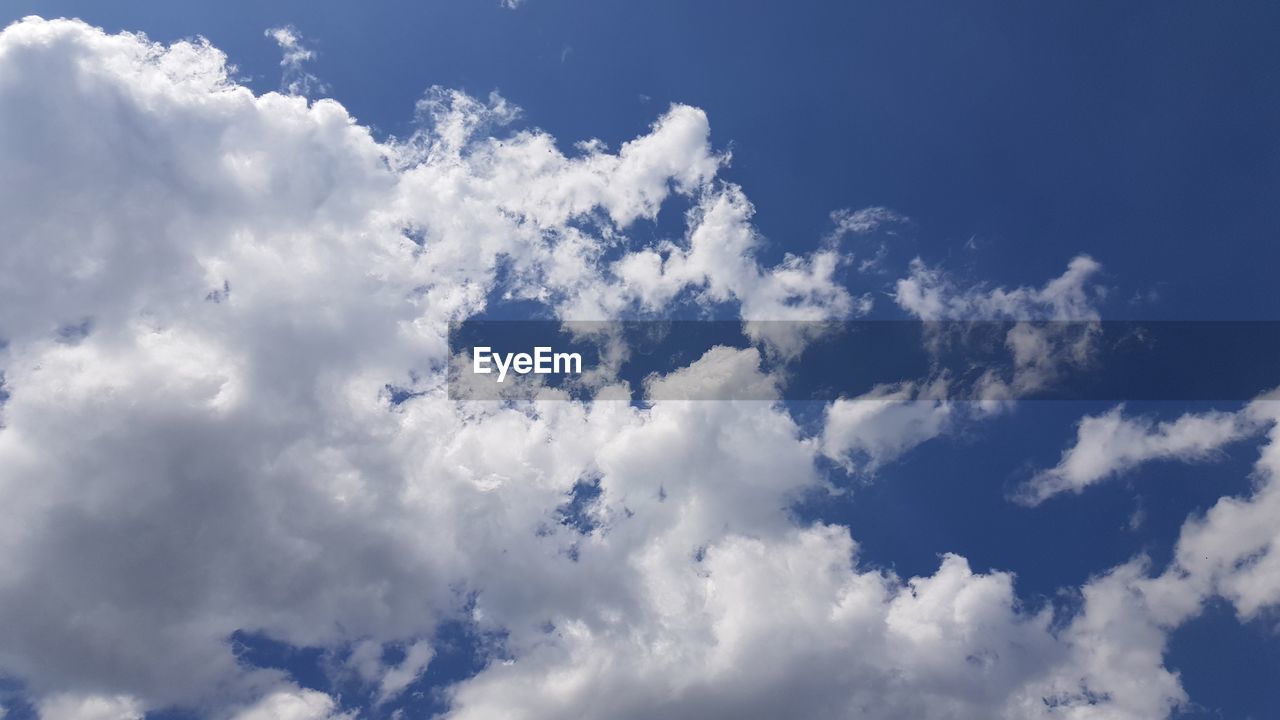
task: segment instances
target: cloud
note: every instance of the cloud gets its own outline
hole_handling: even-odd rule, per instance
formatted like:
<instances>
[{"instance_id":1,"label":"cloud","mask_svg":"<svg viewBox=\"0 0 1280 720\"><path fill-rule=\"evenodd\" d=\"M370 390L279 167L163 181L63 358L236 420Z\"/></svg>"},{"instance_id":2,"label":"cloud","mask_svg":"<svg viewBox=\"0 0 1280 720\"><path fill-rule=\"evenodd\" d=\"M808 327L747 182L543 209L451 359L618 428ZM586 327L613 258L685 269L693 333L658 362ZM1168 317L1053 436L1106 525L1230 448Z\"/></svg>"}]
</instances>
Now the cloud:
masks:
<instances>
[{"instance_id":1,"label":"cloud","mask_svg":"<svg viewBox=\"0 0 1280 720\"><path fill-rule=\"evenodd\" d=\"M379 699L384 701L401 693L424 672L436 653L430 644L424 641L419 641L409 646L401 663L394 667L388 669L381 678L379 689Z\"/></svg>"},{"instance_id":2,"label":"cloud","mask_svg":"<svg viewBox=\"0 0 1280 720\"><path fill-rule=\"evenodd\" d=\"M371 698L394 702L432 663L434 630L447 618L503 638L502 656L449 689L453 717L706 717L710 716L1053 717L1160 717L1184 698L1158 651L1174 614L1159 583L1129 569L1085 586L1086 610L1062 633L1047 611L1022 607L1008 572L974 572L962 557L946 555L935 574L905 579L861 565L846 527L798 524L788 511L796 498L824 485L817 459L860 451L881 463L942 427L935 416L894 420L900 433L875 435L842 405L824 438L808 437L781 403L461 403L445 398L446 328L502 299L540 301L566 320L662 312L683 301L749 320L840 318L861 312L859 299L835 280L847 258L829 246L767 265L745 192L717 176L729 158L713 148L704 112L675 104L615 152L591 141L566 154L545 131L512 128L520 113L505 101L434 88L418 106L420 129L405 141L379 141L333 100L253 92L229 79L225 56L204 41L158 45L137 34L108 34L79 22L27 19L0 32L0 106L23 109L0 117L0 359L5 385L0 453L0 673L22 680L46 717L126 717L175 704L242 719L343 717L333 696L299 688L283 672L240 663L230 642L237 630L346 657ZM965 294L917 267L898 301L922 314L1036 306L1087 315L1092 261L1077 258L1063 277L1041 288ZM667 381L704 371L767 386L753 350L717 354ZM671 204L688 209L681 238L654 244L634 229ZM1219 583L1245 608L1270 598L1262 572ZM1217 537L1226 505L1184 536L1187 549ZM1244 549L1270 539L1254 524L1232 524L1229 546ZM598 488L574 524L561 520L582 483ZM760 337L764 351L793 351L808 339ZM306 52L292 31L273 36L289 53ZM405 648L404 661L386 667L381 650Z\"/></svg>"},{"instance_id":3,"label":"cloud","mask_svg":"<svg viewBox=\"0 0 1280 720\"><path fill-rule=\"evenodd\" d=\"M670 400L729 399L772 401L779 399L778 379L760 372L761 355L755 348L737 349L716 345L688 366L662 376L651 376L646 383L646 396L650 399Z\"/></svg>"},{"instance_id":4,"label":"cloud","mask_svg":"<svg viewBox=\"0 0 1280 720\"><path fill-rule=\"evenodd\" d=\"M282 51L281 67L282 75L280 87L281 91L292 95L309 96L315 93L325 93L329 88L314 75L304 70L304 64L315 59L317 53L302 45L302 36L292 25L267 29L263 34L275 41Z\"/></svg>"},{"instance_id":5,"label":"cloud","mask_svg":"<svg viewBox=\"0 0 1280 720\"><path fill-rule=\"evenodd\" d=\"M982 284L961 288L947 272L927 265L918 258L911 263L909 275L897 281L894 297L900 308L931 326L931 343L948 343L947 335L964 329L946 321L1012 321L1004 342L1012 357L1011 373L987 372L978 384L977 396L992 412L1002 409L1006 402L1052 386L1067 368L1088 365L1094 353L1100 318L1097 305L1105 296L1105 289L1091 283L1102 265L1087 255L1073 257L1064 273L1041 287L989 288Z\"/></svg>"},{"instance_id":6,"label":"cloud","mask_svg":"<svg viewBox=\"0 0 1280 720\"><path fill-rule=\"evenodd\" d=\"M336 712L336 703L333 698L319 691L294 688L282 688L271 692L252 705L237 712L232 716L232 720L353 720L355 713Z\"/></svg>"},{"instance_id":7,"label":"cloud","mask_svg":"<svg viewBox=\"0 0 1280 720\"><path fill-rule=\"evenodd\" d=\"M935 574L905 580L856 566L856 549L844 528L818 525L771 540L731 536L708 548L697 561L682 566L643 560L635 565L651 590L632 614L589 623L557 617L554 629L510 663L496 664L457 689L450 717L462 720L500 716L526 720L582 714L617 718L794 717L1044 718L1067 717L1125 719L1165 717L1186 699L1175 675L1161 666L1166 635L1142 599L1139 572L1128 568L1093 582L1084 590L1085 609L1066 630L1054 632L1049 611L1030 612L1018 606L1009 574L976 574L962 558L948 554Z\"/></svg>"},{"instance_id":8,"label":"cloud","mask_svg":"<svg viewBox=\"0 0 1280 720\"><path fill-rule=\"evenodd\" d=\"M1276 390L1258 397L1237 413L1215 412L1183 416L1175 421L1157 424L1146 418L1124 418L1119 409L1081 422L1078 441L1044 485L1033 485L1028 492L1033 501L1051 492L1078 488L1151 460L1198 461L1210 456L1225 444L1267 432L1254 470L1256 481L1252 490L1240 497L1223 497L1201 516L1191 516L1182 527L1170 565L1152 579L1141 581L1146 593L1157 601L1151 616L1160 624L1171 628L1194 616L1207 599L1220 596L1232 602L1240 616L1247 619L1280 603L1280 534L1273 521L1280 511L1280 415L1277 409Z\"/></svg>"},{"instance_id":9,"label":"cloud","mask_svg":"<svg viewBox=\"0 0 1280 720\"><path fill-rule=\"evenodd\" d=\"M831 219L835 226L834 235L837 239L846 234L862 235L873 232L886 224L897 224L909 222L910 219L897 213L891 209L879 206L871 206L854 211L847 208L836 210L831 213Z\"/></svg>"},{"instance_id":10,"label":"cloud","mask_svg":"<svg viewBox=\"0 0 1280 720\"><path fill-rule=\"evenodd\" d=\"M1038 504L1055 495L1065 492L1080 493L1087 487L1153 460L1201 461L1211 458L1226 445L1256 434L1260 428L1247 415L1223 412L1185 414L1173 421L1157 423L1148 417L1124 417L1122 405L1103 414L1085 417L1078 423L1076 443L1063 453L1061 460L1054 468L1037 473L1018 493L1018 499L1029 504Z\"/></svg>"},{"instance_id":11,"label":"cloud","mask_svg":"<svg viewBox=\"0 0 1280 720\"><path fill-rule=\"evenodd\" d=\"M493 136L518 114L505 102L434 89L419 107L423 127L403 144L378 142L335 101L252 93L229 79L224 55L203 41L162 46L132 34L110 35L77 22L28 19L0 33L0 102L25 109L0 123L4 192L0 197L0 331L5 388L0 487L0 667L40 697L110 686L144 706L249 702L280 680L278 672L243 667L228 642L235 630L259 632L291 644L336 648L367 639L383 644L427 636L479 592L494 624L517 623L536 608L577 608L567 588L593 586L628 592L625 572L568 560L576 532L542 532L577 481L645 437L627 428L662 428L646 454L701 463L706 526L689 532L705 544L729 527L785 526L784 493L815 481L810 454L785 418L683 426L683 415L571 404L536 411L458 406L443 399L446 324L484 309L504 261L510 264L510 296L542 299L567 317L612 317L632 303L603 250L675 194L698 204L688 231L697 255L715 237L760 237L746 225L742 191L714 179L725 158L710 148L705 114L675 105L645 134L612 153L595 144L570 157L536 129ZM687 288L761 308L799 291L840 313L840 291L796 285L828 261L796 258L774 271L739 255L728 268L702 263ZM603 483L634 506L649 504L664 486L620 469ZM770 453L730 482L721 475L744 444ZM735 426L734 443L698 460L707 436ZM415 394L412 402L391 405L388 384ZM630 506L609 503L600 510L620 519ZM693 479L692 464L664 475ZM757 476L758 493L739 487ZM85 328L69 340L61 328Z\"/></svg>"},{"instance_id":12,"label":"cloud","mask_svg":"<svg viewBox=\"0 0 1280 720\"><path fill-rule=\"evenodd\" d=\"M141 720L144 715L143 709L137 701L127 696L110 696L94 695L80 696L68 694L61 694L43 699L38 708L41 720Z\"/></svg>"},{"instance_id":13,"label":"cloud","mask_svg":"<svg viewBox=\"0 0 1280 720\"><path fill-rule=\"evenodd\" d=\"M945 320L1024 320L1041 319L1064 320L1090 320L1098 317L1094 302L1102 296L1102 289L1088 284L1101 269L1101 264L1085 254L1072 259L1064 273L1041 287L995 288L989 289L982 285L962 289L942 270L930 267L918 258L912 262L909 276L896 283L895 299L899 306L914 316L926 321Z\"/></svg>"},{"instance_id":14,"label":"cloud","mask_svg":"<svg viewBox=\"0 0 1280 720\"><path fill-rule=\"evenodd\" d=\"M955 405L940 398L946 395L946 383L940 380L920 388L910 382L896 386L880 386L861 396L836 400L827 407L821 438L822 454L841 464L847 471L872 474L881 466L895 459L916 446L945 432L953 421Z\"/></svg>"},{"instance_id":15,"label":"cloud","mask_svg":"<svg viewBox=\"0 0 1280 720\"><path fill-rule=\"evenodd\" d=\"M1274 521L1280 514L1280 410L1275 391L1250 404L1241 414L1247 417L1243 421L1268 426L1267 437L1255 466L1256 486L1246 496L1221 498L1203 516L1190 518L1183 528L1175 550L1175 564L1167 573L1180 580L1184 586L1204 597L1220 595L1232 602L1241 617L1251 618L1280 602L1280 533Z\"/></svg>"}]
</instances>

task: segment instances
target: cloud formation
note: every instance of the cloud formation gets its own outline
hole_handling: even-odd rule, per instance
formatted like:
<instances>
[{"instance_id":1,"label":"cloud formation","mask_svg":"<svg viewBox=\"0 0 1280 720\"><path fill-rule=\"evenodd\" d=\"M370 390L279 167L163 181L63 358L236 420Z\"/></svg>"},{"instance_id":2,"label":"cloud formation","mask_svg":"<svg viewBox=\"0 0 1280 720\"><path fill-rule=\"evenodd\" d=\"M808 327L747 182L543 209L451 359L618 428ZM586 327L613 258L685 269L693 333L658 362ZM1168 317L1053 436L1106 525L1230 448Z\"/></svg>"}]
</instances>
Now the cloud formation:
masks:
<instances>
[{"instance_id":1,"label":"cloud formation","mask_svg":"<svg viewBox=\"0 0 1280 720\"><path fill-rule=\"evenodd\" d=\"M1076 443L1065 452L1056 467L1038 473L1020 490L1019 499L1030 504L1037 504L1059 493L1068 492L1080 493L1088 486L1105 480L1151 460L1173 460L1188 462L1210 459L1226 445L1256 434L1261 428L1248 414L1216 412L1183 415L1175 420L1158 423L1147 417L1126 417L1120 405L1102 415L1084 417L1078 424Z\"/></svg>"},{"instance_id":2,"label":"cloud formation","mask_svg":"<svg viewBox=\"0 0 1280 720\"><path fill-rule=\"evenodd\" d=\"M315 52L303 46L301 34L291 25L267 29L264 34L274 40L281 50L282 54L280 65L282 70L281 91L291 95L301 95L306 96L327 91L327 87L314 75L304 70L304 64L315 59Z\"/></svg>"},{"instance_id":3,"label":"cloud formation","mask_svg":"<svg viewBox=\"0 0 1280 720\"><path fill-rule=\"evenodd\" d=\"M21 679L46 719L133 718L152 708L195 707L215 718L346 718L337 699L236 659L231 636L244 631L342 656L376 702L391 702L433 663L435 629L448 618L503 638L502 655L449 689L451 718L684 717L1148 718L1165 716L1186 697L1161 658L1166 636L1208 592L1224 592L1245 614L1276 601L1272 482L1247 499L1227 500L1183 531L1176 572L1153 576L1135 560L1081 587L1083 609L1058 626L1050 609L1023 606L1008 572L975 572L961 556L945 555L934 574L906 579L862 563L848 527L798 524L787 510L799 495L824 488L818 458L888 460L946 427L946 405L899 417L887 393L878 405L834 404L821 437L809 437L780 403L469 403L448 401L443 390L447 324L511 299L541 301L562 320L657 314L680 302L750 320L844 318L866 310L837 277L847 258L830 245L767 265L745 192L717 176L729 157L714 149L704 112L676 104L615 152L589 141L568 153L539 129L509 130L519 113L498 95L483 100L437 87L418 104L420 130L404 141L378 140L333 100L251 91L230 79L225 56L205 41L158 45L137 34L108 34L79 22L27 19L0 32L0 106L23 109L0 117L0 358L6 393L0 417L0 674ZM898 285L898 304L921 318L1048 309L1071 318L1092 317L1086 281L1098 265L1083 256L1044 288L962 292L920 263ZM752 351L718 352L654 382L672 387L700 371L771 389ZM670 203L686 209L682 236L646 244L631 230ZM759 336L764 352L797 352L809 338ZM585 483L599 490L567 523L564 510ZM285 53L306 53L289 30L275 31ZM382 648L406 648L402 661L384 664ZM1274 475L1274 437L1261 471ZM1192 595L1169 591L1177 583L1199 583Z\"/></svg>"}]
</instances>

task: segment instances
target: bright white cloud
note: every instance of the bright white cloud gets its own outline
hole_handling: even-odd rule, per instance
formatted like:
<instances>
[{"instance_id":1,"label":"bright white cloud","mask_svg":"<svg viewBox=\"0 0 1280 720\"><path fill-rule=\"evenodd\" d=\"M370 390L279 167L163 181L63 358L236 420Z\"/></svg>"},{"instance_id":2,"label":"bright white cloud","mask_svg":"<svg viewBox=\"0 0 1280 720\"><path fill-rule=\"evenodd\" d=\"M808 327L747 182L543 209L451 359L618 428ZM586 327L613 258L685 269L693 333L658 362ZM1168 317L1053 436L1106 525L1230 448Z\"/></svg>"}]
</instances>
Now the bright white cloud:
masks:
<instances>
[{"instance_id":1,"label":"bright white cloud","mask_svg":"<svg viewBox=\"0 0 1280 720\"><path fill-rule=\"evenodd\" d=\"M1280 603L1280 531L1275 520L1280 514L1280 402L1274 392L1250 404L1242 413L1250 422L1269 426L1267 441L1255 466L1257 482L1252 492L1242 497L1223 497L1201 517L1193 518L1184 526L1175 552L1176 564L1169 572L1202 595L1219 594L1230 600L1242 617L1249 618Z\"/></svg>"},{"instance_id":2,"label":"bright white cloud","mask_svg":"<svg viewBox=\"0 0 1280 720\"><path fill-rule=\"evenodd\" d=\"M614 154L593 143L568 157L537 130L489 136L517 113L504 102L434 90L420 106L424 129L403 144L379 144L334 101L253 93L229 80L223 55L205 43L155 45L136 35L108 35L76 22L29 19L0 34L0 104L25 109L1 122L0 317L6 387L0 485L0 665L42 697L105 685L149 708L173 703L250 701L279 674L239 666L228 643L231 632L248 629L296 644L337 647L364 639L385 643L430 635L440 617L460 611L468 592L480 592L495 624L518 624L529 613L580 607L567 588L596 586L624 596L636 587L615 571L568 560L576 532L544 532L575 482L642 441L647 453L607 477L612 521L702 477L688 492L703 510L687 514L688 554L726 530L786 525L784 493L814 481L810 455L784 416L689 425L679 413L559 404L535 412L448 404L435 364L443 359L445 323L483 308L503 257L512 265L512 295L545 299L568 317L610 317L632 302L602 254L638 218L652 218L671 193L684 194L699 208L691 217L692 256L712 251L707 238L749 233L748 253L761 241L746 225L741 191L714 181L725 158L711 151L705 114L679 105ZM810 289L790 279L828 261L795 258L775 272L739 255L727 268L701 262L688 287L761 308ZM656 458L684 458L656 482L635 472ZM388 383L423 394L410 404L389 408ZM418 667L371 681L393 693ZM745 444L771 454L749 467L734 459ZM830 315L842 313L841 292L828 288L809 308L831 299ZM698 436L738 428L715 452ZM654 511L622 538L670 513Z\"/></svg>"},{"instance_id":3,"label":"bright white cloud","mask_svg":"<svg viewBox=\"0 0 1280 720\"><path fill-rule=\"evenodd\" d=\"M909 383L895 387L881 386L859 397L838 399L827 408L821 439L822 453L841 464L849 472L874 473L880 466L897 458L912 448L945 432L951 423L955 406L945 400L946 383L940 380L922 387Z\"/></svg>"},{"instance_id":4,"label":"bright white cloud","mask_svg":"<svg viewBox=\"0 0 1280 720\"><path fill-rule=\"evenodd\" d=\"M1120 405L1103 414L1085 417L1078 424L1076 440L1054 468L1037 473L1019 492L1018 499L1034 505L1062 492L1080 493L1089 486L1120 474L1143 463L1154 460L1200 461L1210 459L1226 445L1254 434L1260 429L1248 415L1223 412L1185 414L1175 420L1157 423L1149 417L1126 417Z\"/></svg>"},{"instance_id":5,"label":"bright white cloud","mask_svg":"<svg viewBox=\"0 0 1280 720\"><path fill-rule=\"evenodd\" d=\"M1241 497L1222 497L1203 515L1190 517L1181 530L1171 565L1152 580L1142 580L1146 594L1156 599L1152 620L1169 628L1194 615L1206 599L1220 595L1233 603L1240 616L1247 619L1280 603L1280 534L1274 521L1280 511L1280 408L1275 391L1261 396L1236 413L1215 412L1184 416L1174 421L1157 424L1146 418L1125 418L1118 409L1104 415L1082 420L1077 444L1065 453L1062 463L1030 487L1028 497L1032 500L1069 489L1075 490L1151 460L1201 461L1228 443L1266 431L1267 436L1255 468L1255 488Z\"/></svg>"},{"instance_id":6,"label":"bright white cloud","mask_svg":"<svg viewBox=\"0 0 1280 720\"><path fill-rule=\"evenodd\" d=\"M706 114L677 104L615 153L592 141L567 154L541 130L504 131L519 112L496 95L484 101L436 88L418 106L422 129L404 142L379 142L335 101L250 91L229 79L224 56L205 42L157 45L136 34L109 35L78 22L28 19L0 33L0 106L23 109L0 117L0 351L6 389L0 451L0 673L22 679L47 718L124 718L171 704L199 705L240 720L341 718L335 699L238 662L229 639L236 630L262 633L285 643L351 651L349 669L377 697L394 698L431 665L433 630L448 616L504 633L511 658L454 687L456 718L791 716L1159 718L1184 697L1158 653L1171 612L1122 603L1146 578L1138 571L1089 584L1085 611L1065 633L1017 602L1010 574L973 572L961 557L947 556L935 574L906 580L860 565L846 528L797 525L786 510L797 496L823 486L814 460L860 452L880 463L944 427L942 406L893 420L893 434L839 405L823 438L808 438L779 403L453 403L444 398L445 327L484 308L491 295L544 301L567 320L656 313L681 300L737 310L748 320L844 318L866 307L835 279L846 258L831 247L764 266L746 194L716 177L728 158L712 148ZM1042 288L956 296L918 266L897 301L920 316L1034 306L1087 316L1089 260L1077 259L1064 277ZM654 382L679 383L696 371L772 388L752 350L724 352ZM689 206L683 237L646 245L627 234L673 200ZM600 486L583 528L559 522L571 491L587 478ZM1270 574L1223 584L1241 603L1266 601ZM766 350L793 351L808 338L760 336ZM1220 541L1237 550L1272 541L1258 533ZM305 53L292 31L272 35L288 52ZM384 667L382 648L405 647L404 661ZM414 394L392 405L388 384ZM1220 531L1186 535L1187 548Z\"/></svg>"},{"instance_id":7,"label":"bright white cloud","mask_svg":"<svg viewBox=\"0 0 1280 720\"><path fill-rule=\"evenodd\" d=\"M1044 629L1048 617L1020 617L1013 610L1008 576L974 576L960 558L949 558L937 575L904 584L876 572L857 572L850 563L854 548L843 529L819 526L770 541L731 537L707 549L701 560L681 566L649 562L638 565L653 590L644 600L643 625L627 620L597 624L563 621L520 661L491 669L460 689L453 718L481 718L504 714L523 719L562 717L581 708L618 718L651 717L658 712L675 717L747 716L752 717L943 716L992 710L1005 700L1004 693L1034 672L1032 665L1016 662L1020 654L1034 659L1054 644ZM982 625L989 634L974 634L974 625ZM984 662L965 662L977 653Z\"/></svg>"}]
</instances>

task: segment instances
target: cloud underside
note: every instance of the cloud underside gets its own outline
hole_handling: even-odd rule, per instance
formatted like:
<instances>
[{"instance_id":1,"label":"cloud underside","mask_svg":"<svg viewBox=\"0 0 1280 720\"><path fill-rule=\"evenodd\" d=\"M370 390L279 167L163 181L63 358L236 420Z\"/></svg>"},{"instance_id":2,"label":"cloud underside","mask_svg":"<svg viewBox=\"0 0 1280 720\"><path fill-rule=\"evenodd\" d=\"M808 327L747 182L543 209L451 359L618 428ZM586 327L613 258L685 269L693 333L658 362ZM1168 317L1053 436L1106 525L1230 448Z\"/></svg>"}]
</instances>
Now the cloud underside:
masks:
<instances>
[{"instance_id":1,"label":"cloud underside","mask_svg":"<svg viewBox=\"0 0 1280 720\"><path fill-rule=\"evenodd\" d=\"M78 22L26 19L0 34L0 129L0 356L6 398L0 413L0 674L21 680L47 719L128 718L175 704L224 718L346 718L335 697L300 688L284 673L239 663L231 637L237 630L340 653L339 673L364 685L375 703L391 702L431 666L437 625L458 619L505 640L481 672L448 688L449 718L1156 718L1187 700L1176 676L1161 664L1168 633L1217 592L1248 615L1279 600L1272 483L1280 455L1269 437L1255 496L1226 500L1185 528L1175 565L1155 573L1138 558L1084 585L1082 607L1064 623L1018 602L1010 573L975 573L961 556L946 555L933 575L906 579L863 565L848 527L797 524L785 509L801 493L824 487L818 458L873 468L947 430L956 418L921 385L879 391L871 405L833 404L820 437L807 437L783 407L766 403L552 403L531 407L452 403L443 396L446 326L504 300L538 300L567 320L657 314L681 302L757 320L848 318L868 309L838 278L850 261L834 242L767 266L746 194L717 176L729 158L711 147L707 117L695 107L673 106L644 134L613 151L591 141L566 154L546 132L505 130L519 112L504 101L433 88L419 104L420 129L407 140L378 141L336 102L277 93L258 95L230 80L225 56L206 43L154 44L135 34L109 35ZM922 263L896 286L899 306L924 318L1042 308L1076 319L1091 317L1086 284L1097 263L1079 257L1062 277L1039 289L960 291ZM667 205L686 207L684 234L656 242L628 232ZM865 232L900 217L881 208L838 215L836 235ZM769 388L752 356L721 352L704 363ZM583 482L599 483L583 523L563 523L564 505ZM1067 459L1049 482L1083 484L1108 473ZM768 351L795 351L805 338L760 338ZM1050 341L1021 349L1034 371ZM284 27L272 35L289 52L305 52ZM1177 427L1148 432L1176 445ZM384 661L386 647L404 648L402 660Z\"/></svg>"}]
</instances>

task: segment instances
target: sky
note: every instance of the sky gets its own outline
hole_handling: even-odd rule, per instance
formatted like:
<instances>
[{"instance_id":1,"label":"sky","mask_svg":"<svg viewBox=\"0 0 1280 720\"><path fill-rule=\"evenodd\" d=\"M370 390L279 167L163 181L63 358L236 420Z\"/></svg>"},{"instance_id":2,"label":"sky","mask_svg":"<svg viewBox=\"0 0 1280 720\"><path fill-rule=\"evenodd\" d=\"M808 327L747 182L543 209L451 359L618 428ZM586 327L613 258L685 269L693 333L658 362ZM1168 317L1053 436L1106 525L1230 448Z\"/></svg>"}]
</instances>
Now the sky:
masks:
<instances>
[{"instance_id":1,"label":"sky","mask_svg":"<svg viewBox=\"0 0 1280 720\"><path fill-rule=\"evenodd\" d=\"M1099 320L1276 320L1273 270L1280 265L1280 60L1274 48L1280 8L1268 3L980 3L478 2L118 4L12 1L0 15L0 253L0 716L3 720L451 718L1266 718L1280 713L1275 609L1280 602L1280 414L1265 385L1248 398L1026 400L1097 358ZM744 327L742 344L673 358L654 381L766 388L775 402L619 402L607 373L583 386L596 400L461 402L446 387L450 323L492 319L787 321L1071 320L1009 341L981 399L961 397L939 372L806 402L777 390L818 338Z\"/></svg>"}]
</instances>

